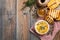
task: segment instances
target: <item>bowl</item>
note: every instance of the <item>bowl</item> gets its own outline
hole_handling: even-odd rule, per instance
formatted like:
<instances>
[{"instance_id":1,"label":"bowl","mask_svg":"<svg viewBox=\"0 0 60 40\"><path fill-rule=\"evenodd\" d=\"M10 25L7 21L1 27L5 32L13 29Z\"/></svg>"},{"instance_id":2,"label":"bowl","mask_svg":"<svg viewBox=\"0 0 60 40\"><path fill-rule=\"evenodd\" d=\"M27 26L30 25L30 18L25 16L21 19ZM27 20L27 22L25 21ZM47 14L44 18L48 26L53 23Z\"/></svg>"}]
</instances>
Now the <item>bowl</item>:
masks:
<instances>
[{"instance_id":1,"label":"bowl","mask_svg":"<svg viewBox=\"0 0 60 40\"><path fill-rule=\"evenodd\" d=\"M43 20L38 20L35 24L35 30L38 34L43 35L48 33L49 29L49 25L47 21Z\"/></svg>"}]
</instances>

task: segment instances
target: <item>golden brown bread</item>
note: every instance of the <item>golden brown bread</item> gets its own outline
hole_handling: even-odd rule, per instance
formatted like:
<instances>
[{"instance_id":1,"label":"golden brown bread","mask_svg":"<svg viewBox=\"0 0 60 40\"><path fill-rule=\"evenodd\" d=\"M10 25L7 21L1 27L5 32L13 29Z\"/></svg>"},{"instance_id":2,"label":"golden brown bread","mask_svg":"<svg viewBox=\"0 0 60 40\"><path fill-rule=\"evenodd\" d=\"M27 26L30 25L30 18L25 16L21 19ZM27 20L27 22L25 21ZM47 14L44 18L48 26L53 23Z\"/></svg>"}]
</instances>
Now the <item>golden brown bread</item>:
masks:
<instances>
[{"instance_id":1,"label":"golden brown bread","mask_svg":"<svg viewBox=\"0 0 60 40\"><path fill-rule=\"evenodd\" d=\"M60 20L60 11L59 14L58 18L56 18L56 20Z\"/></svg>"},{"instance_id":2,"label":"golden brown bread","mask_svg":"<svg viewBox=\"0 0 60 40\"><path fill-rule=\"evenodd\" d=\"M47 15L46 14L45 19L48 23L53 24L54 22L53 18L49 15Z\"/></svg>"},{"instance_id":3,"label":"golden brown bread","mask_svg":"<svg viewBox=\"0 0 60 40\"><path fill-rule=\"evenodd\" d=\"M50 0L47 5L48 7L55 3L55 0Z\"/></svg>"},{"instance_id":4,"label":"golden brown bread","mask_svg":"<svg viewBox=\"0 0 60 40\"><path fill-rule=\"evenodd\" d=\"M48 4L47 5L49 9L54 9L58 7L60 3L60 0L50 0Z\"/></svg>"},{"instance_id":5,"label":"golden brown bread","mask_svg":"<svg viewBox=\"0 0 60 40\"><path fill-rule=\"evenodd\" d=\"M55 19L59 17L60 11L60 10L49 10L48 15L49 15Z\"/></svg>"}]
</instances>

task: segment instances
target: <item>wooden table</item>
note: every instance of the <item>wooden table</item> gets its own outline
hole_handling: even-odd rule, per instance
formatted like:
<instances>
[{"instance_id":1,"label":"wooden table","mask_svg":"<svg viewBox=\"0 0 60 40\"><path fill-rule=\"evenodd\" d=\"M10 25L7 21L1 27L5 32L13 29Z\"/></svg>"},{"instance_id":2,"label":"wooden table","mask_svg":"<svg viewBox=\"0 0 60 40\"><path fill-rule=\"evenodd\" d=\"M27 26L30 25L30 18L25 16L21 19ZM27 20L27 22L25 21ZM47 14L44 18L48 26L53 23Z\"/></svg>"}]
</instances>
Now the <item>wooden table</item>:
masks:
<instances>
[{"instance_id":1,"label":"wooden table","mask_svg":"<svg viewBox=\"0 0 60 40\"><path fill-rule=\"evenodd\" d=\"M18 12L17 16L18 20L17 23L18 21L17 30L18 28L17 33L17 39L20 40L39 40L39 38L38 38L29 31L29 30L34 23L35 21L36 20L32 18L32 14L23 14L21 10L22 6L24 6L23 3L24 2L27 0L18 0Z\"/></svg>"},{"instance_id":2,"label":"wooden table","mask_svg":"<svg viewBox=\"0 0 60 40\"><path fill-rule=\"evenodd\" d=\"M21 9L24 5L23 6L23 2L27 1L25 0L18 0L18 5L17 9L18 7L17 17L18 21L16 22L18 22L17 27L18 31L17 29L17 39L20 40L41 40L38 38L29 31L29 29L30 29L33 24L34 26L35 21L36 20L32 18L32 14L31 13L29 14L23 14L21 10ZM60 10L60 7L56 8Z\"/></svg>"},{"instance_id":3,"label":"wooden table","mask_svg":"<svg viewBox=\"0 0 60 40\"><path fill-rule=\"evenodd\" d=\"M0 40L16 40L16 3L17 5L16 1L18 0L0 0Z\"/></svg>"},{"instance_id":4,"label":"wooden table","mask_svg":"<svg viewBox=\"0 0 60 40\"><path fill-rule=\"evenodd\" d=\"M21 10L22 6L23 6L23 2L27 0L17 0L19 1L15 0L0 0L0 40L39 40L39 38L38 38L29 31L29 30L34 23L35 23L35 19L32 18L32 14L23 14Z\"/></svg>"}]
</instances>

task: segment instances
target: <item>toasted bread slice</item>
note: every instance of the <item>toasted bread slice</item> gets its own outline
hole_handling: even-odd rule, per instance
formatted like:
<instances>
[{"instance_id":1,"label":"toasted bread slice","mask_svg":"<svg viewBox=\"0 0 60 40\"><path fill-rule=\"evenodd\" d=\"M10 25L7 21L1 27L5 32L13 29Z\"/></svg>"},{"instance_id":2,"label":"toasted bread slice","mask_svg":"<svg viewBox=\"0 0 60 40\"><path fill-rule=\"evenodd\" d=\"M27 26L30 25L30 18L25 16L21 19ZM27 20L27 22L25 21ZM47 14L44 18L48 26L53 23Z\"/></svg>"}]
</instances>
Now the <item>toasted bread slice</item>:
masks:
<instances>
[{"instance_id":1,"label":"toasted bread slice","mask_svg":"<svg viewBox=\"0 0 60 40\"><path fill-rule=\"evenodd\" d=\"M48 7L55 3L55 0L50 0L48 4L47 5Z\"/></svg>"},{"instance_id":2,"label":"toasted bread slice","mask_svg":"<svg viewBox=\"0 0 60 40\"><path fill-rule=\"evenodd\" d=\"M51 6L49 6L49 9L54 9L58 7L60 5L56 3L57 4L55 4Z\"/></svg>"},{"instance_id":3,"label":"toasted bread slice","mask_svg":"<svg viewBox=\"0 0 60 40\"><path fill-rule=\"evenodd\" d=\"M60 10L49 10L48 15L49 15L55 19L59 17L59 14Z\"/></svg>"},{"instance_id":4,"label":"toasted bread slice","mask_svg":"<svg viewBox=\"0 0 60 40\"><path fill-rule=\"evenodd\" d=\"M45 16L45 19L48 23L53 24L54 22L53 18L49 15Z\"/></svg>"},{"instance_id":5,"label":"toasted bread slice","mask_svg":"<svg viewBox=\"0 0 60 40\"><path fill-rule=\"evenodd\" d=\"M60 0L50 0L50 1L47 5L49 9L54 9L58 7L60 3Z\"/></svg>"},{"instance_id":6,"label":"toasted bread slice","mask_svg":"<svg viewBox=\"0 0 60 40\"><path fill-rule=\"evenodd\" d=\"M56 18L56 20L60 20L60 12L58 18Z\"/></svg>"}]
</instances>

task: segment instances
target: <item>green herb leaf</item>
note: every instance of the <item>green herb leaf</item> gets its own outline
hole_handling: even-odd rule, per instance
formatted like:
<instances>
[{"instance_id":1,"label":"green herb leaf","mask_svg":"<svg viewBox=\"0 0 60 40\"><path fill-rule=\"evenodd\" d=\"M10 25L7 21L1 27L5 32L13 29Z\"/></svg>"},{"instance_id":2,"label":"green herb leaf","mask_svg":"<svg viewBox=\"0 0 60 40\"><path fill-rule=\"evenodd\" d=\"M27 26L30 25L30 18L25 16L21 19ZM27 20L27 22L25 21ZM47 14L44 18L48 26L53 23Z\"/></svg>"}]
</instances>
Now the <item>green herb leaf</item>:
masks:
<instances>
[{"instance_id":1,"label":"green herb leaf","mask_svg":"<svg viewBox=\"0 0 60 40\"><path fill-rule=\"evenodd\" d=\"M34 3L35 5L35 0L29 0L24 4L29 7L33 5Z\"/></svg>"}]
</instances>

